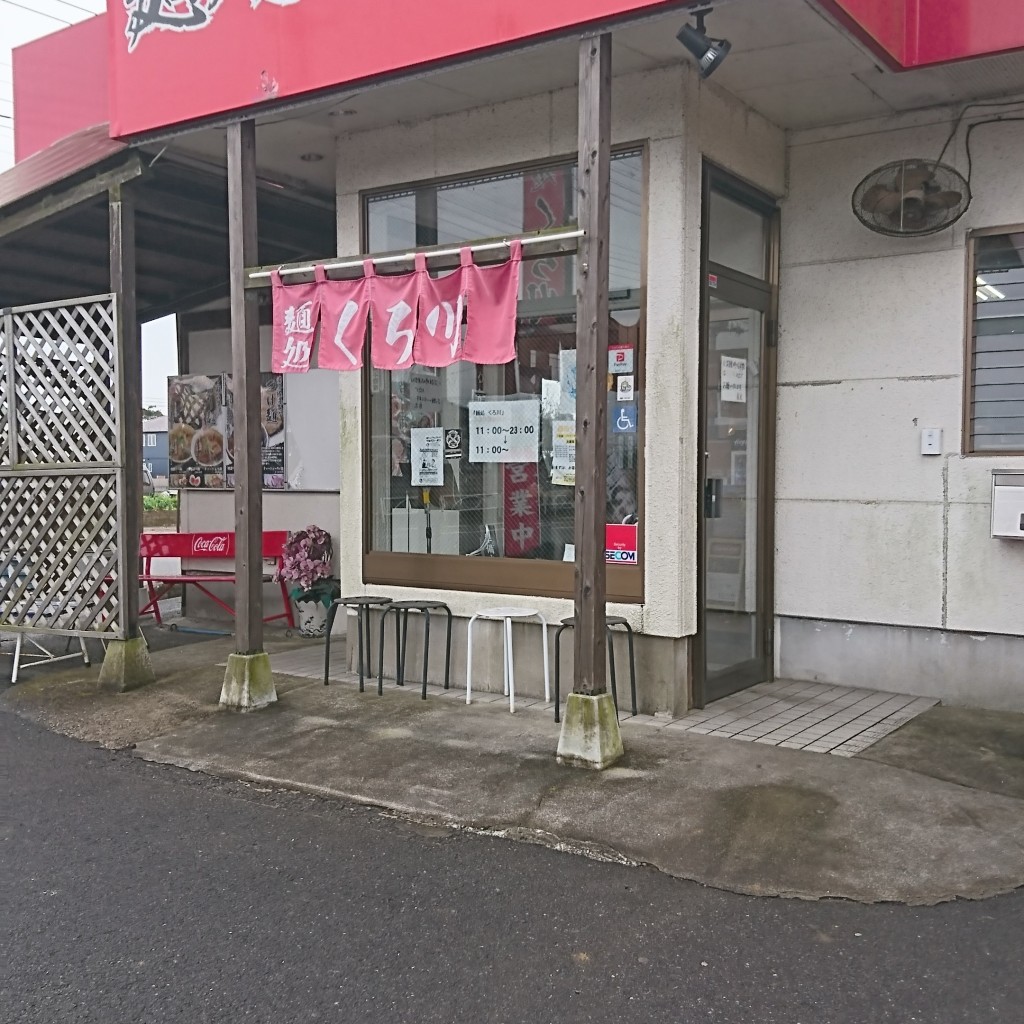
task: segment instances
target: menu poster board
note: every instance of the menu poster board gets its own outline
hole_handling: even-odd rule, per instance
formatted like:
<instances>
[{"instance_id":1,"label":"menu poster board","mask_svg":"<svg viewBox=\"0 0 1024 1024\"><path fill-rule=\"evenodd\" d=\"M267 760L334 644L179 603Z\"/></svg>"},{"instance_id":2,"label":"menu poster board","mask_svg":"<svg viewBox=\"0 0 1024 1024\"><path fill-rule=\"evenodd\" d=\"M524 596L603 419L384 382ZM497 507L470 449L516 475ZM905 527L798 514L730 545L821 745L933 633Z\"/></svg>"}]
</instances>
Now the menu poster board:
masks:
<instances>
[{"instance_id":1,"label":"menu poster board","mask_svg":"<svg viewBox=\"0 0 1024 1024\"><path fill-rule=\"evenodd\" d=\"M261 459L264 489L286 489L285 444L285 420L284 379L282 374L262 373L261 378ZM234 429L232 377L227 373L223 377L226 396L226 410L225 425L227 468L227 486L234 486Z\"/></svg>"},{"instance_id":2,"label":"menu poster board","mask_svg":"<svg viewBox=\"0 0 1024 1024\"><path fill-rule=\"evenodd\" d=\"M169 485L174 488L220 489L225 486L225 389L223 376L185 375L168 378L168 413Z\"/></svg>"}]
</instances>

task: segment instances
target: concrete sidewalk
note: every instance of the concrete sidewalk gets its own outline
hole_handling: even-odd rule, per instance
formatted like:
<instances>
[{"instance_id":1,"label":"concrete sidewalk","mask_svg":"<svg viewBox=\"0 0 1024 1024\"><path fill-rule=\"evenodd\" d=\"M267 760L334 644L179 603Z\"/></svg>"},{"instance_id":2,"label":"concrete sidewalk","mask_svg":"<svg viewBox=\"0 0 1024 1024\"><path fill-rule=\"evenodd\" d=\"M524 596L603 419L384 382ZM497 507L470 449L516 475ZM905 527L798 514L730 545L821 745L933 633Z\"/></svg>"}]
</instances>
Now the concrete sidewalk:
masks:
<instances>
[{"instance_id":1,"label":"concrete sidewalk","mask_svg":"<svg viewBox=\"0 0 1024 1024\"><path fill-rule=\"evenodd\" d=\"M353 676L333 686L278 676L279 705L249 716L218 712L216 702L231 641L227 638L153 655L161 682L133 693L113 696L96 691L94 671L81 670L38 678L7 690L0 704L66 734L113 747L131 747L145 760L380 806L416 819L452 827L479 829L631 863L649 864L675 876L742 893L930 904L959 897L981 898L1024 885L1024 716L936 708L855 758L841 758L623 723L624 761L600 774L557 766L553 757L559 729L548 714L527 707L511 717L504 702L488 695L471 706L435 691L426 702L388 682L382 698L371 688L359 695ZM272 653L296 644L268 642Z\"/></svg>"}]
</instances>

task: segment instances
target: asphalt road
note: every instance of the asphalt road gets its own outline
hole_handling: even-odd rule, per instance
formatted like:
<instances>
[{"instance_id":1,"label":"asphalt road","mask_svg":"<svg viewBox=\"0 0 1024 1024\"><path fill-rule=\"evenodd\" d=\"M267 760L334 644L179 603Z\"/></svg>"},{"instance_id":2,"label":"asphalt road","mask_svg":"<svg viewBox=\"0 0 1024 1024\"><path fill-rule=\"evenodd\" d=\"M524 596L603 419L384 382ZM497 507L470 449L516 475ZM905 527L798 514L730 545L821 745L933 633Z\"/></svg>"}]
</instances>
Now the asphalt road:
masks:
<instances>
[{"instance_id":1,"label":"asphalt road","mask_svg":"<svg viewBox=\"0 0 1024 1024\"><path fill-rule=\"evenodd\" d=\"M713 1024L976 1024L1020 1021L1024 999L1024 894L930 908L764 900L709 890L646 870L592 862L532 845L425 829L361 808L208 779L77 744L0 712L0 1019L4 1024L310 1022L709 1022Z\"/></svg>"}]
</instances>

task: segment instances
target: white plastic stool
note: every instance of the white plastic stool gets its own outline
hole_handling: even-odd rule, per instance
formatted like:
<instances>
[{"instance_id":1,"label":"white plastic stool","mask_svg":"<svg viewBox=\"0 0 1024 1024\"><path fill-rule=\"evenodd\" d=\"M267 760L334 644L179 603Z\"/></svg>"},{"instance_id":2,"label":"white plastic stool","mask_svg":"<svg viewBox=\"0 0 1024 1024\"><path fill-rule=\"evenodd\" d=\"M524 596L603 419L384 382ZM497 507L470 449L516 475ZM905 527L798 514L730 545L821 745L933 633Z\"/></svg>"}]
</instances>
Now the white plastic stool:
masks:
<instances>
[{"instance_id":1,"label":"white plastic stool","mask_svg":"<svg viewBox=\"0 0 1024 1024\"><path fill-rule=\"evenodd\" d=\"M515 713L515 691L512 634L512 620L537 618L540 622L542 630L545 700L550 702L550 681L549 677L547 623L542 614L535 609L512 607L497 607L483 610L473 615L469 621L467 629L467 672L466 701L467 705L471 703L472 662L473 652L473 624L478 619L504 621L504 692L510 699L510 713Z\"/></svg>"}]
</instances>

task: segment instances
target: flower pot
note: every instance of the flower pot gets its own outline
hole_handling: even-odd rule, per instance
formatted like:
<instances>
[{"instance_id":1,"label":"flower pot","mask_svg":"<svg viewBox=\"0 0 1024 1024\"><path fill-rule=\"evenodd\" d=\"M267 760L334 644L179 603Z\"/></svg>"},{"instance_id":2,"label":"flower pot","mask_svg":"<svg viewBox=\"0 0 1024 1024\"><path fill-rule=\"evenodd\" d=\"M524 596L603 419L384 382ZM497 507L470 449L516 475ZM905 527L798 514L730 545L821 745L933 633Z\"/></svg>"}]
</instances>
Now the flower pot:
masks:
<instances>
[{"instance_id":1,"label":"flower pot","mask_svg":"<svg viewBox=\"0 0 1024 1024\"><path fill-rule=\"evenodd\" d=\"M308 596L296 597L295 602L300 635L304 637L320 637L325 636L327 616L327 609L322 600L314 596Z\"/></svg>"}]
</instances>

